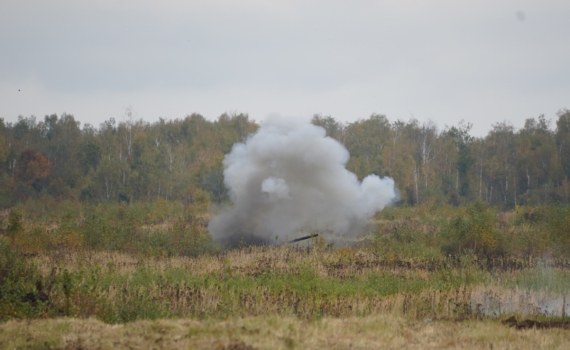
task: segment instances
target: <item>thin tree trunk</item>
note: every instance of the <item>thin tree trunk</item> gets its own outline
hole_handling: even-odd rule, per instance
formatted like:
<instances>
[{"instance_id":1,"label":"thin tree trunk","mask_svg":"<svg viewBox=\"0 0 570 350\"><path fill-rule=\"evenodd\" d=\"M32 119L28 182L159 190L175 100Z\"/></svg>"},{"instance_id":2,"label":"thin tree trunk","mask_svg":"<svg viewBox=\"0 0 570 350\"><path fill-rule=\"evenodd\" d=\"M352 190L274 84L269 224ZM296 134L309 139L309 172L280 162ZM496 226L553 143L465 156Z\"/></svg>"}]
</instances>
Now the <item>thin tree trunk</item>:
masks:
<instances>
[{"instance_id":1,"label":"thin tree trunk","mask_svg":"<svg viewBox=\"0 0 570 350\"><path fill-rule=\"evenodd\" d=\"M416 200L416 205L419 204L419 200L418 183L418 170L417 165L414 170L414 180L415 184Z\"/></svg>"},{"instance_id":2,"label":"thin tree trunk","mask_svg":"<svg viewBox=\"0 0 570 350\"><path fill-rule=\"evenodd\" d=\"M458 192L459 180L459 172L457 169L456 174L456 192Z\"/></svg>"},{"instance_id":3,"label":"thin tree trunk","mask_svg":"<svg viewBox=\"0 0 570 350\"><path fill-rule=\"evenodd\" d=\"M479 199L481 199L482 195L482 172L483 164L481 159L480 170L480 174L479 191Z\"/></svg>"}]
</instances>

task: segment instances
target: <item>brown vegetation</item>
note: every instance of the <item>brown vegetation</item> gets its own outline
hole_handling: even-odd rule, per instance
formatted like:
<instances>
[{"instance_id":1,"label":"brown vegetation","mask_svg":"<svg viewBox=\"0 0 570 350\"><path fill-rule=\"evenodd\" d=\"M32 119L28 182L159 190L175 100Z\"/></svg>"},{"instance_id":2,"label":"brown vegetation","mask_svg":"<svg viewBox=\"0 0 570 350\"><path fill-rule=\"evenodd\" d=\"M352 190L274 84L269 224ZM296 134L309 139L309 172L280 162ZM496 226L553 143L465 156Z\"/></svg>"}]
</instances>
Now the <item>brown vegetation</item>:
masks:
<instances>
[{"instance_id":1,"label":"brown vegetation","mask_svg":"<svg viewBox=\"0 0 570 350\"><path fill-rule=\"evenodd\" d=\"M295 318L267 316L259 317L233 318L221 321L213 320L208 321L180 320L139 321L122 325L108 325L92 319L87 320L67 319L49 320L11 321L0 325L0 348L102 349L162 348L175 349L359 349L393 348L406 349L445 349L450 348L473 349L500 349L504 348L529 349L545 348L554 349L565 349L570 341L570 332L560 329L532 329L517 330L493 321L471 321L461 322L439 321L412 321L400 317L377 315L378 316L343 318L327 318L317 321L306 321Z\"/></svg>"}]
</instances>

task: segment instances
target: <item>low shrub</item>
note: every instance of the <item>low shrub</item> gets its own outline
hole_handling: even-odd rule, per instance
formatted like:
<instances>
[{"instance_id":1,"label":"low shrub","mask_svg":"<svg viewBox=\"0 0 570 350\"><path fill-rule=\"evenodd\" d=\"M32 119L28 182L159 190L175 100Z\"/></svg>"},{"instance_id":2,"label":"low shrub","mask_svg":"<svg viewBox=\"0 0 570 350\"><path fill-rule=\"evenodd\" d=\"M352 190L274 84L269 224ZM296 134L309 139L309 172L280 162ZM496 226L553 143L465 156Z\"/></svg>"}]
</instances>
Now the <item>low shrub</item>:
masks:
<instances>
[{"instance_id":1,"label":"low shrub","mask_svg":"<svg viewBox=\"0 0 570 350\"><path fill-rule=\"evenodd\" d=\"M444 253L450 255L459 255L468 252L480 257L492 258L504 254L504 234L496 228L497 216L494 210L488 207L485 202L479 201L466 208L465 213L456 216L449 221L443 228L441 234L443 240L441 248Z\"/></svg>"}]
</instances>

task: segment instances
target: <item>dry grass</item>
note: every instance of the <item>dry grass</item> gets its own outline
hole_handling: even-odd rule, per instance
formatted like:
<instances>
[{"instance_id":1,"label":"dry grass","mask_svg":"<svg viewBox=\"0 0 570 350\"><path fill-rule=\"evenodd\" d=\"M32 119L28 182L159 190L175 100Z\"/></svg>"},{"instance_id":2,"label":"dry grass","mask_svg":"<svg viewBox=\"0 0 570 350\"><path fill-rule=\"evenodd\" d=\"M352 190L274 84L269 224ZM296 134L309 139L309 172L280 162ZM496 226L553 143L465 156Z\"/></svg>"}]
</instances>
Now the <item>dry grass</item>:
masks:
<instances>
[{"instance_id":1,"label":"dry grass","mask_svg":"<svg viewBox=\"0 0 570 350\"><path fill-rule=\"evenodd\" d=\"M556 293L546 290L532 290L516 287L510 288L506 288L499 286L480 286L474 288L471 292L471 304L478 314L492 317L507 314L534 315L544 315L554 317L567 317L570 310L570 297L566 297L567 293Z\"/></svg>"},{"instance_id":2,"label":"dry grass","mask_svg":"<svg viewBox=\"0 0 570 350\"><path fill-rule=\"evenodd\" d=\"M490 274L472 265L462 268L438 267L434 270L429 261L416 259L400 259L392 254L381 256L365 249L344 248L340 249L317 248L309 250L298 249L288 246L275 247L251 247L213 255L202 255L198 257L150 258L112 252L94 252L63 254L43 254L34 258L44 276L49 276L54 266L86 276L95 270L98 277L93 280L78 277L76 293L70 298L73 306L67 315L85 317L97 317L110 323L125 322L133 319L114 318L121 305L131 312L141 312L142 318L171 317L226 317L271 315L295 315L306 318L363 316L377 314L412 317L416 319L485 316L498 316L508 314L561 316L565 283L554 292L544 283L566 278L566 274L552 281L534 280L534 284L542 288L537 290L515 286L512 281L521 272ZM66 299L63 293L50 295L50 301L65 306ZM153 311L137 311L132 305ZM502 286L506 280L511 282L508 288ZM371 285L369 279L375 279L377 284ZM139 276L136 283L131 276ZM311 276L305 276L309 267Z\"/></svg>"},{"instance_id":3,"label":"dry grass","mask_svg":"<svg viewBox=\"0 0 570 350\"><path fill-rule=\"evenodd\" d=\"M320 248L304 249L286 245L276 247L251 247L233 250L217 254L209 254L196 257L152 257L114 252L69 250L65 251L48 252L32 256L34 261L38 263L44 274L48 274L54 265L70 271L75 271L86 266L100 265L104 273L110 265L116 273L129 274L144 266L151 266L156 271L162 271L172 268L179 268L192 271L194 276L200 276L212 274L224 274L230 269L233 275L246 276L257 276L262 273L269 271L286 274L294 274L298 272L300 264L308 264L317 275L324 277L346 278L384 272L388 271L392 274L406 276L410 273L427 275L429 269L434 269L430 264L443 263L443 259L428 261L424 259L401 258L394 254L379 255L367 249L351 248L334 249Z\"/></svg>"},{"instance_id":4,"label":"dry grass","mask_svg":"<svg viewBox=\"0 0 570 350\"><path fill-rule=\"evenodd\" d=\"M314 349L397 349L437 349L450 348L473 349L535 349L539 348L566 349L570 341L570 332L558 329L538 330L517 330L501 324L497 321L469 321L463 322L441 321L411 321L403 318L383 316L338 319L329 317L318 321L308 321L290 317L265 316L265 317L232 318L224 321L197 321L185 319L150 321L139 321L122 325L108 325L93 319L86 320L66 319L22 321L11 321L0 325L0 347L6 349L25 348L80 349L129 349L136 348L159 349Z\"/></svg>"},{"instance_id":5,"label":"dry grass","mask_svg":"<svg viewBox=\"0 0 570 350\"><path fill-rule=\"evenodd\" d=\"M27 294L34 292L33 284L22 294L9 290L21 312L8 314L9 321L0 325L0 348L120 349L125 348L285 349L406 348L414 349L445 348L483 349L496 348L567 348L569 332L559 329L539 329L517 330L501 323L500 319L513 315L544 319L543 305L548 305L548 316L558 317L570 308L564 296L568 290L568 265L553 263L547 266L533 258L522 260L514 256L488 261L467 254L457 257L426 253L423 244L406 241L410 232L418 230L432 234L430 225L424 226L418 221L401 227L387 221L386 235L348 247L330 247L323 241L313 240L301 248L289 245L274 247L248 247L227 251L212 250L194 257L169 257L167 252L155 254L134 250L127 254L116 251L98 251L68 244L51 250L37 250L21 259L34 261L40 272L48 302L35 308ZM143 231L162 232L170 229L166 221L143 226ZM409 245L419 248L419 255L412 250L401 250ZM32 235L21 235L31 242ZM60 318L65 315L77 318Z\"/></svg>"}]
</instances>

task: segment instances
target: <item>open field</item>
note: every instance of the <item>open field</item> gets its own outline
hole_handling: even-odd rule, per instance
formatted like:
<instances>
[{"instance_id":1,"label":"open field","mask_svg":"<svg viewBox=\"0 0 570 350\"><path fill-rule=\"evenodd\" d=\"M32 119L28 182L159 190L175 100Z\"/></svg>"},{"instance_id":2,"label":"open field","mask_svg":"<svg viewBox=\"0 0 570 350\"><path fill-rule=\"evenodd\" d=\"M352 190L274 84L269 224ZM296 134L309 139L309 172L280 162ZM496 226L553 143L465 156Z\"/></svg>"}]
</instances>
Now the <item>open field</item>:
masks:
<instances>
[{"instance_id":1,"label":"open field","mask_svg":"<svg viewBox=\"0 0 570 350\"><path fill-rule=\"evenodd\" d=\"M35 270L34 287L26 289L23 283L20 291L3 289L2 310L4 319L27 319L71 317L82 319L97 319L109 324L125 324L140 320L191 319L197 322L217 323L242 318L294 319L300 322L316 322L321 320L372 319L383 317L415 324L439 322L441 326L467 322L498 322L512 316L548 322L563 322L565 328L570 300L566 298L570 285L570 270L559 260L560 266L542 266L543 261L535 262L503 258L483 262L473 258L403 258L379 255L364 247L338 248L317 244L301 249L287 245L276 247L249 247L193 257L148 258L115 252L68 253L54 252L27 258Z\"/></svg>"},{"instance_id":2,"label":"open field","mask_svg":"<svg viewBox=\"0 0 570 350\"><path fill-rule=\"evenodd\" d=\"M481 316L500 316L508 314L562 316L563 309L569 309L570 298L563 303L564 293L570 290L570 271L565 267L544 267L536 263L505 259L497 259L484 263L471 259L434 258L423 259L380 256L364 248L340 248L316 247L301 249L289 246L274 247L251 247L195 257L180 257L147 259L119 253L70 254L63 256L59 254L38 256L32 259L46 282L46 289L52 284L49 298L70 316L95 317L113 323L130 321L141 318L176 317L225 317L275 314L294 315L303 318L366 316L381 313L408 316L418 319ZM65 286L57 286L57 275L67 275Z\"/></svg>"},{"instance_id":3,"label":"open field","mask_svg":"<svg viewBox=\"0 0 570 350\"><path fill-rule=\"evenodd\" d=\"M379 314L374 316L309 319L276 315L199 319L172 319L144 320L112 325L93 319L58 318L54 319L14 320L0 324L0 347L8 349L119 349L145 348L200 349L344 349L348 348L359 349L385 348L400 349L430 349L451 348L474 349L566 349L570 336L567 322L564 328L541 329L537 328L519 329L503 324L497 319L433 320L428 318L421 320L400 316Z\"/></svg>"},{"instance_id":4,"label":"open field","mask_svg":"<svg viewBox=\"0 0 570 350\"><path fill-rule=\"evenodd\" d=\"M331 244L321 236L305 242L272 246L245 246L223 250L208 238L204 223L206 216L175 205L160 204L162 211L148 205L96 207L91 212L69 207L63 216L4 213L0 249L0 348L209 348L232 349L267 348L458 348L564 348L568 340L570 300L570 260L566 252L567 209L551 210L554 219L526 219L530 210L500 214L482 207L438 209L436 214L423 208L387 210L376 217L370 228L358 239ZM536 218L548 210L531 209ZM514 316L519 320L505 324L501 322Z\"/></svg>"},{"instance_id":5,"label":"open field","mask_svg":"<svg viewBox=\"0 0 570 350\"><path fill-rule=\"evenodd\" d=\"M570 331L563 329L535 329L517 330L492 320L455 322L451 321L411 321L407 318L381 315L375 316L339 318L325 318L318 320L304 320L294 317L265 316L198 321L187 319L179 319L133 322L122 325L109 325L93 319L81 320L68 318L51 320L11 321L0 325L0 347L7 349L21 348L48 349L121 349L145 348L152 349L232 349L236 350L257 349L372 349L376 348L391 349L441 349L450 348L475 349L566 349L570 340Z\"/></svg>"}]
</instances>

